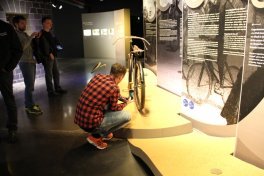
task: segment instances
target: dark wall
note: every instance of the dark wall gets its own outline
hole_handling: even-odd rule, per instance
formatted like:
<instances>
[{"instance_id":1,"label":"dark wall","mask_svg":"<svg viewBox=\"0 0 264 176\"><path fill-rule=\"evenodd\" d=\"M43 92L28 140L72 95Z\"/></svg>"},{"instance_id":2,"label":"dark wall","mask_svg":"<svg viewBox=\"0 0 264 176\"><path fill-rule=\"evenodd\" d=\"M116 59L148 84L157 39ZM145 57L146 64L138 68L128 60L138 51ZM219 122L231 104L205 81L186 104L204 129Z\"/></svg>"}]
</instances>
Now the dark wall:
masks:
<instances>
[{"instance_id":1,"label":"dark wall","mask_svg":"<svg viewBox=\"0 0 264 176\"><path fill-rule=\"evenodd\" d=\"M97 12L110 11L125 8L130 9L131 15L132 16L142 16L143 2L142 0L102 0L104 1L96 0L86 0L87 4L86 6L87 12Z\"/></svg>"},{"instance_id":2,"label":"dark wall","mask_svg":"<svg viewBox=\"0 0 264 176\"><path fill-rule=\"evenodd\" d=\"M96 0L86 0L87 3L86 8L86 12L91 13L98 12L111 11L126 8L126 9L130 9L131 21L131 35L139 36L143 36L143 1L141 0L102 0L104 1ZM138 18L139 16L139 20Z\"/></svg>"},{"instance_id":3,"label":"dark wall","mask_svg":"<svg viewBox=\"0 0 264 176\"><path fill-rule=\"evenodd\" d=\"M53 8L52 12L53 14L54 28L54 32L60 41L64 49L60 54L59 52L59 57L68 58L76 58L83 57L83 38L82 25L81 14L85 12L85 10L80 8L63 3L60 3L64 6L61 10Z\"/></svg>"},{"instance_id":4,"label":"dark wall","mask_svg":"<svg viewBox=\"0 0 264 176\"><path fill-rule=\"evenodd\" d=\"M61 2L63 6L62 10L55 9L53 8L54 32L61 42L64 48L63 52L59 53L59 57L68 58L84 57L83 46L83 37L82 26L81 13L89 13L111 11L125 8L130 9L131 19L131 35L143 36L142 13L142 0L106 0L102 1L98 0L86 0L87 4L83 10L77 7ZM138 16L140 18L138 21Z\"/></svg>"}]
</instances>

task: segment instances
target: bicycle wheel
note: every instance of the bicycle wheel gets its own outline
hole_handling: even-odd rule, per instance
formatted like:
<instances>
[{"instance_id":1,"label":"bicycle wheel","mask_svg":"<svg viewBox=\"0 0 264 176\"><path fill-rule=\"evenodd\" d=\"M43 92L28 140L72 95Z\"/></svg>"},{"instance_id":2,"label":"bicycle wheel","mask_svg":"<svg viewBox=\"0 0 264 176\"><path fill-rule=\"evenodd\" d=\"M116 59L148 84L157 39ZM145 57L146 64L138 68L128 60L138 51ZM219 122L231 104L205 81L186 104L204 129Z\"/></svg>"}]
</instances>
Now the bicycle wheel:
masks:
<instances>
[{"instance_id":1,"label":"bicycle wheel","mask_svg":"<svg viewBox=\"0 0 264 176\"><path fill-rule=\"evenodd\" d=\"M193 63L188 72L187 77L186 83L188 95L193 99L193 101L199 104L200 104L206 100L207 100L210 95L212 87L212 81L208 67L207 68L206 63L195 63L194 65Z\"/></svg>"},{"instance_id":2,"label":"bicycle wheel","mask_svg":"<svg viewBox=\"0 0 264 176\"><path fill-rule=\"evenodd\" d=\"M222 99L224 103L226 102L233 86L237 79L238 71L239 73L239 68L235 66L228 66L226 70L225 68L224 75L223 88L223 92Z\"/></svg>"},{"instance_id":3,"label":"bicycle wheel","mask_svg":"<svg viewBox=\"0 0 264 176\"><path fill-rule=\"evenodd\" d=\"M193 61L194 60L184 59L182 63L182 76L185 80L187 77L188 71L190 67L193 63Z\"/></svg>"},{"instance_id":4,"label":"bicycle wheel","mask_svg":"<svg viewBox=\"0 0 264 176\"><path fill-rule=\"evenodd\" d=\"M134 95L133 84L133 72L134 62L133 57L129 59L129 63L128 78L128 83L129 97L132 97L130 98L134 99Z\"/></svg>"},{"instance_id":5,"label":"bicycle wheel","mask_svg":"<svg viewBox=\"0 0 264 176\"><path fill-rule=\"evenodd\" d=\"M128 75L129 73L128 77L128 81L129 83L132 82L133 82L133 57L129 59L129 68L128 73L129 71Z\"/></svg>"},{"instance_id":6,"label":"bicycle wheel","mask_svg":"<svg viewBox=\"0 0 264 176\"><path fill-rule=\"evenodd\" d=\"M137 108L139 111L143 110L145 103L145 85L144 74L142 66L140 61L137 61L134 67L134 98Z\"/></svg>"}]
</instances>

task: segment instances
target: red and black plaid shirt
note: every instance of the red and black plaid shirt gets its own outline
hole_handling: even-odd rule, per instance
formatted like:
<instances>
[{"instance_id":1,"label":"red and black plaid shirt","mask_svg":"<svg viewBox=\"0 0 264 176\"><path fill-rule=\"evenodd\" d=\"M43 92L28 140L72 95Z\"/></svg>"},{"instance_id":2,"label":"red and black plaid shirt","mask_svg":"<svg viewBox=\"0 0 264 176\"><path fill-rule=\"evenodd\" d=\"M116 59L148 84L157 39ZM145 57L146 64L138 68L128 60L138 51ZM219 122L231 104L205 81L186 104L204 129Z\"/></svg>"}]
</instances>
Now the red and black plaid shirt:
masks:
<instances>
[{"instance_id":1,"label":"red and black plaid shirt","mask_svg":"<svg viewBox=\"0 0 264 176\"><path fill-rule=\"evenodd\" d=\"M118 104L118 99L121 97L119 88L115 82L113 76L109 75L98 74L91 80L83 91L79 99L76 110L75 118L74 122L82 128L86 129L90 129L94 128L99 127L104 117L104 113L105 107L109 105L109 109L113 111L119 111L123 109L126 105L126 103Z\"/></svg>"}]
</instances>

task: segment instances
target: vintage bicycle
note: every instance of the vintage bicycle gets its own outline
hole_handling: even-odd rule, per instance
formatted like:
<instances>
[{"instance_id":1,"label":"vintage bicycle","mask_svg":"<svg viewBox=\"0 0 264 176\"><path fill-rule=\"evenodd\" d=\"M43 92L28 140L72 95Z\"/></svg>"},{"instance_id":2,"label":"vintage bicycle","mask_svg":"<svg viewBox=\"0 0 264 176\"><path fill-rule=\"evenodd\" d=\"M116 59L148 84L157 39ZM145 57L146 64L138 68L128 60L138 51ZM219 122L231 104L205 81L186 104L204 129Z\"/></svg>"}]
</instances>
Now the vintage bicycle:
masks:
<instances>
[{"instance_id":1,"label":"vintage bicycle","mask_svg":"<svg viewBox=\"0 0 264 176\"><path fill-rule=\"evenodd\" d=\"M147 45L150 46L150 43L145 39L140 37L134 36L125 36L123 37L117 38L113 44L116 44L119 40L124 39L130 39L130 49L128 65L128 84L129 94L130 98L134 100L137 108L141 113L145 106L145 83L144 72L143 68L145 59L144 55L144 51L148 50ZM144 46L144 49L140 49L137 45L133 45L133 39L142 41Z\"/></svg>"}]
</instances>

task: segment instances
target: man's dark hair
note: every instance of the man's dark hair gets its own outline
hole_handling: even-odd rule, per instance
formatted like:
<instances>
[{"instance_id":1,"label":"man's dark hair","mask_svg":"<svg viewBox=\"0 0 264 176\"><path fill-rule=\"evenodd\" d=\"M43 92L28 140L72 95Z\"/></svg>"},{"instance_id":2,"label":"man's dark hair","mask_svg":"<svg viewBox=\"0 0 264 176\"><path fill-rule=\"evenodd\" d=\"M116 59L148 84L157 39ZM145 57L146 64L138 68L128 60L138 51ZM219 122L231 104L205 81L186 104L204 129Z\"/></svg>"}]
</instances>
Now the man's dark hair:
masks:
<instances>
[{"instance_id":1,"label":"man's dark hair","mask_svg":"<svg viewBox=\"0 0 264 176\"><path fill-rule=\"evenodd\" d=\"M53 19L49 16L46 16L42 18L42 24L47 20L51 20Z\"/></svg>"},{"instance_id":2,"label":"man's dark hair","mask_svg":"<svg viewBox=\"0 0 264 176\"><path fill-rule=\"evenodd\" d=\"M22 20L26 20L26 18L22 15L15 15L12 20L13 25L17 24L18 23Z\"/></svg>"},{"instance_id":3,"label":"man's dark hair","mask_svg":"<svg viewBox=\"0 0 264 176\"><path fill-rule=\"evenodd\" d=\"M112 65L111 68L110 74L114 76L114 77L123 76L125 75L126 71L126 67L118 63L116 63Z\"/></svg>"}]
</instances>

